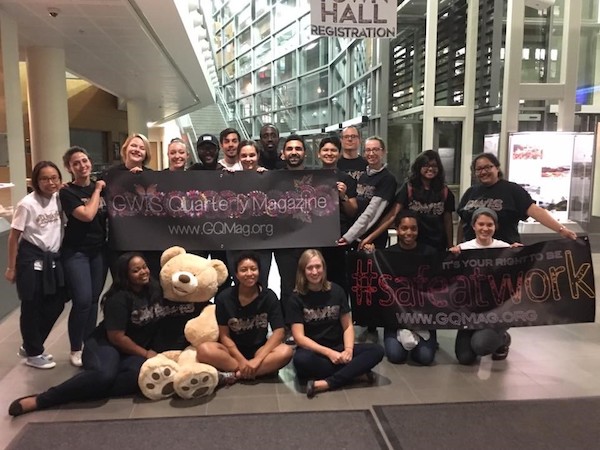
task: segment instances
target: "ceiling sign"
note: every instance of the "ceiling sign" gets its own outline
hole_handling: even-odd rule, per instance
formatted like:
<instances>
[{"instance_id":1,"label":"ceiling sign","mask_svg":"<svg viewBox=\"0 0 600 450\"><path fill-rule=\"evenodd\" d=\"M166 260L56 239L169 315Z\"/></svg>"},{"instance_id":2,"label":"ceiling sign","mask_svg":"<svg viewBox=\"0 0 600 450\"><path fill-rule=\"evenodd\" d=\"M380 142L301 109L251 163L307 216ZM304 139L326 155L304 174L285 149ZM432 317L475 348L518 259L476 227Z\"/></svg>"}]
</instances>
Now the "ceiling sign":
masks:
<instances>
[{"instance_id":1,"label":"ceiling sign","mask_svg":"<svg viewBox=\"0 0 600 450\"><path fill-rule=\"evenodd\" d=\"M397 27L396 9L397 7L397 0L310 0L311 10L311 34L315 35L348 38L395 38Z\"/></svg>"}]
</instances>

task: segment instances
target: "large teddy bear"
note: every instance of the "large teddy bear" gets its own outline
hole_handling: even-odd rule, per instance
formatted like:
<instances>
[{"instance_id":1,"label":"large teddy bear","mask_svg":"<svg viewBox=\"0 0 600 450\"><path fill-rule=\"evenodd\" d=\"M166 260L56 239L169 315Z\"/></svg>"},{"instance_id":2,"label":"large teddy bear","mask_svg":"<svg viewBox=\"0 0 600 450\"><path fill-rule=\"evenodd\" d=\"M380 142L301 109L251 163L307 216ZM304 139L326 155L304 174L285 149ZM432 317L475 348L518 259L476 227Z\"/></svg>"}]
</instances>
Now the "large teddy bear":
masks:
<instances>
[{"instance_id":1,"label":"large teddy bear","mask_svg":"<svg viewBox=\"0 0 600 450\"><path fill-rule=\"evenodd\" d=\"M206 305L198 317L190 320L186 323L184 333L187 340L191 345L182 351L167 351L147 360L142 366L138 379L139 388L148 399L157 400L167 398L175 394L185 399L196 398L212 394L218 383L218 372L213 366L196 362L196 347L205 342L216 342L218 338L218 326L215 313L215 305ZM218 260L208 260L202 257L188 253L182 247L171 247L163 252L161 259L160 281L165 298L174 302L190 303L207 302L216 294L218 288L228 277L227 269L224 263Z\"/></svg>"}]
</instances>

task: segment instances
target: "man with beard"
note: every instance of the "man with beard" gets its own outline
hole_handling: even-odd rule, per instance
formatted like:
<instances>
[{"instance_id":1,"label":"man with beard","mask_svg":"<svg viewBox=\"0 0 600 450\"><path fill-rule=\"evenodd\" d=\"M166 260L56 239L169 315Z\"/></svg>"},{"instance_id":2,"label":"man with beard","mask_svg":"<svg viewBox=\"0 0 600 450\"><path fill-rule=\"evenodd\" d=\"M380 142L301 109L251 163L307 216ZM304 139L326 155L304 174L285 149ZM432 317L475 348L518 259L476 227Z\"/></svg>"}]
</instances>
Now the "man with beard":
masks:
<instances>
[{"instance_id":1,"label":"man with beard","mask_svg":"<svg viewBox=\"0 0 600 450\"><path fill-rule=\"evenodd\" d=\"M196 146L197 154L200 162L190 166L188 170L220 170L223 168L217 161L219 142L215 136L211 134L203 134L198 138Z\"/></svg>"},{"instance_id":2,"label":"man with beard","mask_svg":"<svg viewBox=\"0 0 600 450\"><path fill-rule=\"evenodd\" d=\"M281 280L281 293L280 298L285 312L285 307L291 296L295 287L296 276L296 272L300 256L306 248L285 248L274 250L274 254ZM285 164L283 170L298 171L305 169L305 150L306 146L303 138L299 135L291 134L285 140L282 151L281 158Z\"/></svg>"},{"instance_id":3,"label":"man with beard","mask_svg":"<svg viewBox=\"0 0 600 450\"><path fill-rule=\"evenodd\" d=\"M283 167L283 165L278 151L279 139L279 132L276 126L270 123L263 125L260 131L260 142L261 146L260 163L262 166L270 170L279 169Z\"/></svg>"}]
</instances>

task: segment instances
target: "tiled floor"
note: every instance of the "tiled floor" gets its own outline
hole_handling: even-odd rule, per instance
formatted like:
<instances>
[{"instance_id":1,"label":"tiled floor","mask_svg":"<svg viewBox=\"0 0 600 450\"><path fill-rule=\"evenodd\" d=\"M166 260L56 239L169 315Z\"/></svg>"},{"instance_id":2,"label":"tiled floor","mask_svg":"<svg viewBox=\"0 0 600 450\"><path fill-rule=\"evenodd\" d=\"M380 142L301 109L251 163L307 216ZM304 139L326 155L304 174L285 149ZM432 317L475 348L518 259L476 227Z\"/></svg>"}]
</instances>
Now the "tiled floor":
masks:
<instances>
[{"instance_id":1,"label":"tiled floor","mask_svg":"<svg viewBox=\"0 0 600 450\"><path fill-rule=\"evenodd\" d=\"M13 419L5 413L11 401L20 396L38 392L65 379L77 371L68 364L68 339L66 333L65 312L49 338L47 347L58 363L56 369L43 371L24 366L16 354L20 341L17 310L0 323L0 408L0 448L4 448L27 422L34 421L56 421L118 418L127 419L148 417L314 410L367 409L376 404L398 404L568 397L600 395L600 385L597 375L600 371L600 322L598 312L596 323L511 329L513 340L509 358L502 362L493 362L487 356L477 365L470 367L458 366L453 355L454 331L439 332L440 348L434 366L392 365L384 361L375 370L379 374L377 386L356 385L340 391L321 394L310 401L298 391L292 369L286 368L280 372L280 379L256 384L238 384L221 390L212 398L195 401L171 400L153 402L138 398L111 399L104 402L66 405L60 409L36 412ZM600 286L600 253L593 255L596 272L596 286Z\"/></svg>"}]
</instances>

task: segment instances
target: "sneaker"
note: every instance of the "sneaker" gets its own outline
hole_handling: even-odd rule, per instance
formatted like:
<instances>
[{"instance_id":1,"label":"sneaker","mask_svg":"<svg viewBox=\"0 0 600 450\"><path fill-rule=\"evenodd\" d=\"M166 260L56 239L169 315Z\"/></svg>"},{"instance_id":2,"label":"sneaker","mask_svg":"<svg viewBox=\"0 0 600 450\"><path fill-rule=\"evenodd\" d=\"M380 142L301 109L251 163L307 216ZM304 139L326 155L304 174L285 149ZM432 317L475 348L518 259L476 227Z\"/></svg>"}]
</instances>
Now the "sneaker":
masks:
<instances>
[{"instance_id":1,"label":"sneaker","mask_svg":"<svg viewBox=\"0 0 600 450\"><path fill-rule=\"evenodd\" d=\"M498 361L503 360L507 358L509 352L509 348L511 344L511 337L509 333L505 331L505 343L498 348L497 350L492 353L492 360Z\"/></svg>"},{"instance_id":2,"label":"sneaker","mask_svg":"<svg viewBox=\"0 0 600 450\"><path fill-rule=\"evenodd\" d=\"M228 372L218 371L218 385L216 385L220 387L222 386L226 386L234 384L237 380L236 376L234 372Z\"/></svg>"},{"instance_id":3,"label":"sneaker","mask_svg":"<svg viewBox=\"0 0 600 450\"><path fill-rule=\"evenodd\" d=\"M50 369L55 367L56 363L48 359L45 355L42 354L37 356L29 357L25 360L25 364L32 367L40 369Z\"/></svg>"},{"instance_id":4,"label":"sneaker","mask_svg":"<svg viewBox=\"0 0 600 450\"><path fill-rule=\"evenodd\" d=\"M82 352L81 350L79 351L75 351L70 353L70 362L73 366L77 367L81 367L82 365Z\"/></svg>"},{"instance_id":5,"label":"sneaker","mask_svg":"<svg viewBox=\"0 0 600 450\"><path fill-rule=\"evenodd\" d=\"M397 332L397 339L405 350L409 351L415 348L418 344L420 339L419 335L410 330L406 329L399 329Z\"/></svg>"},{"instance_id":6,"label":"sneaker","mask_svg":"<svg viewBox=\"0 0 600 450\"><path fill-rule=\"evenodd\" d=\"M23 345L21 345L18 351L17 355L22 358L27 358L28 356L26 351ZM43 353L43 354L46 358L47 359L51 361L53 360L53 355L48 353Z\"/></svg>"}]
</instances>

